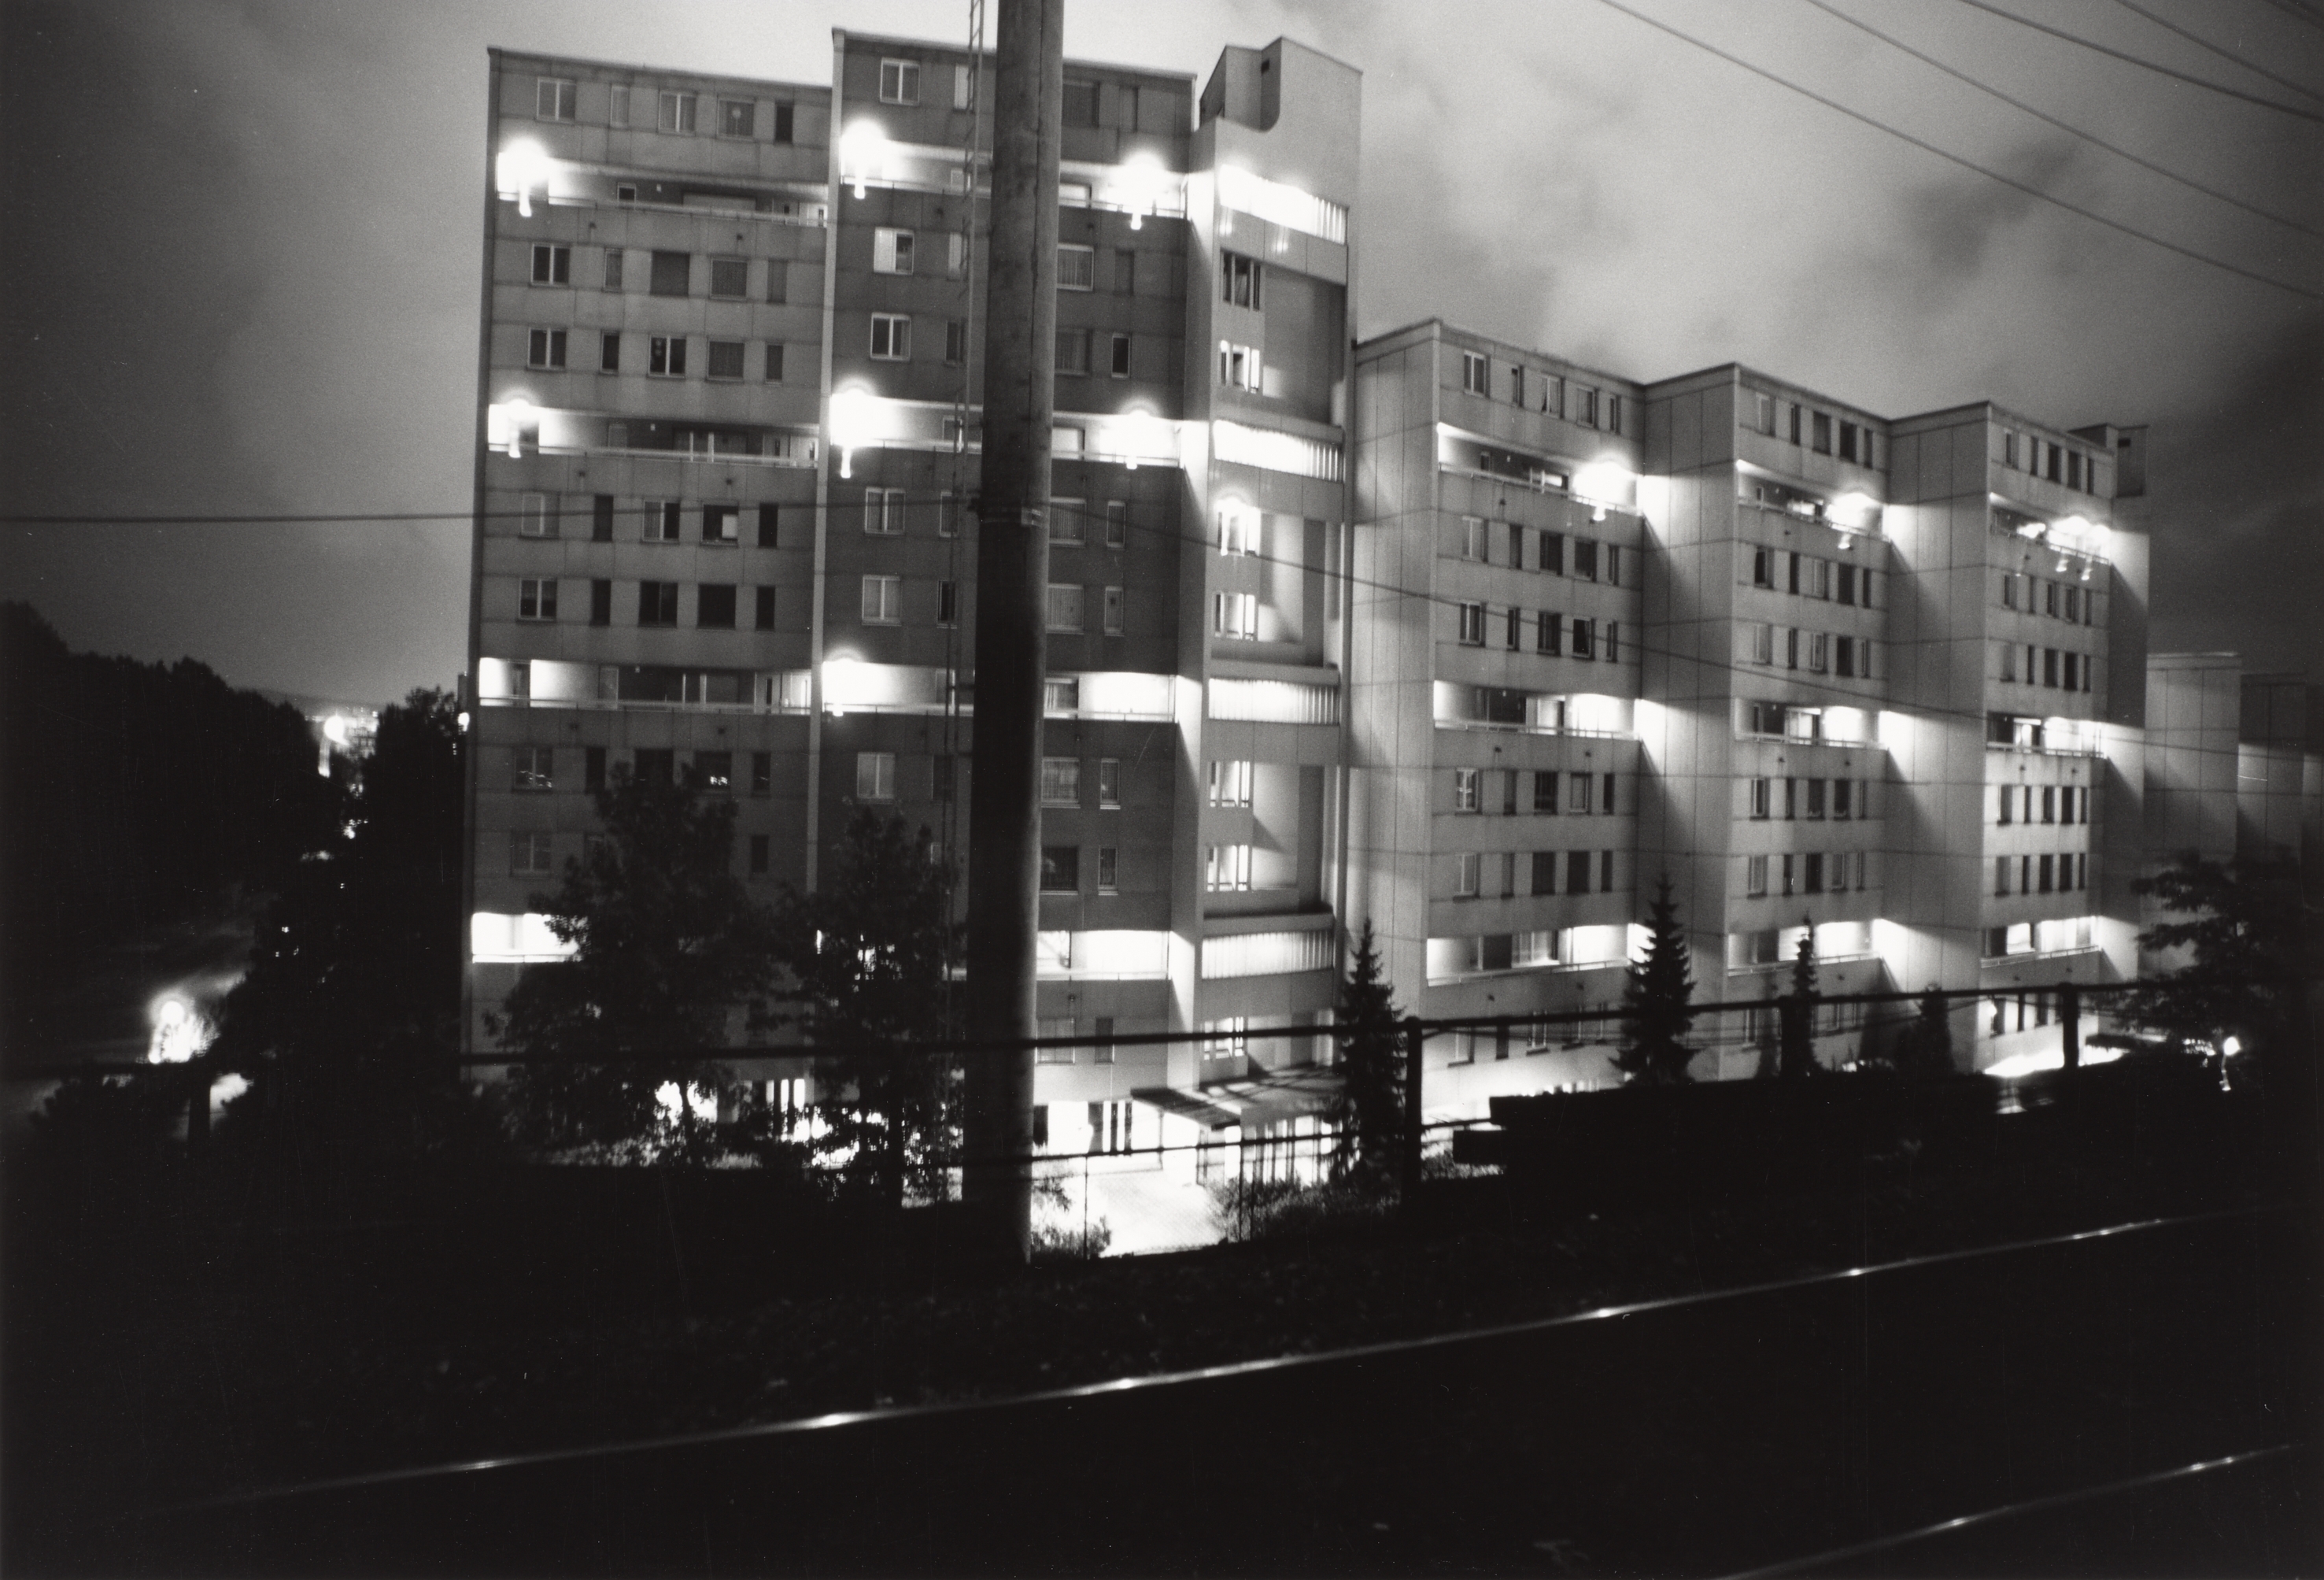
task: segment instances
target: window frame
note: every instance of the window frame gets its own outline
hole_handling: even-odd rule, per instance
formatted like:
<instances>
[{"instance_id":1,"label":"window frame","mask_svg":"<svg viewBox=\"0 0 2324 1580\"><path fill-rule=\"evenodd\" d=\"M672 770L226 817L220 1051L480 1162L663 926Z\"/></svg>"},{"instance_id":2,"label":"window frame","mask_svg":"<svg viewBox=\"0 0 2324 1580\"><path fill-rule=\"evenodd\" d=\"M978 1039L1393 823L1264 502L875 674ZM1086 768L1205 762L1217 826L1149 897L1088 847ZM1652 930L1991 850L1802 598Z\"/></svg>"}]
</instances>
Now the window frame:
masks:
<instances>
[{"instance_id":1,"label":"window frame","mask_svg":"<svg viewBox=\"0 0 2324 1580\"><path fill-rule=\"evenodd\" d=\"M921 62L906 58L884 57L878 63L877 102L889 105L917 106L920 103Z\"/></svg>"},{"instance_id":2,"label":"window frame","mask_svg":"<svg viewBox=\"0 0 2324 1580\"><path fill-rule=\"evenodd\" d=\"M871 360L906 363L911 361L911 315L875 311L871 313L867 353ZM884 339L887 349L881 348Z\"/></svg>"},{"instance_id":3,"label":"window frame","mask_svg":"<svg viewBox=\"0 0 2324 1580\"><path fill-rule=\"evenodd\" d=\"M576 79L548 77L536 77L536 120L547 122L569 123L575 121L577 100L577 85ZM547 100L547 109L543 107L544 97Z\"/></svg>"},{"instance_id":4,"label":"window frame","mask_svg":"<svg viewBox=\"0 0 2324 1580\"><path fill-rule=\"evenodd\" d=\"M900 577L893 574L870 573L860 577L859 623L867 625L893 626L900 624Z\"/></svg>"}]
</instances>

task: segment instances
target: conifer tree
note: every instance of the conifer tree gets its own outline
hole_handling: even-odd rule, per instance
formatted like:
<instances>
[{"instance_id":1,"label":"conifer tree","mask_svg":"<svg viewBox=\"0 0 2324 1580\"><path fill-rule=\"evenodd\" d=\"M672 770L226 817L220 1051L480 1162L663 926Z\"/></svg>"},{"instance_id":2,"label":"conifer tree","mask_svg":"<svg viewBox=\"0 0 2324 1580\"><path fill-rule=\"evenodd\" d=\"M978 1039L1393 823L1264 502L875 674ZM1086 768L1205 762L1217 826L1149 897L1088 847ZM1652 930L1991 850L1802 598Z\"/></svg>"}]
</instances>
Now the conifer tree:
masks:
<instances>
[{"instance_id":1,"label":"conifer tree","mask_svg":"<svg viewBox=\"0 0 2324 1580\"><path fill-rule=\"evenodd\" d=\"M1791 975L1791 992L1781 1017L1778 1075L1797 1078L1820 1072L1812 1049L1812 1025L1818 986L1812 916L1803 915L1802 937L1797 947Z\"/></svg>"},{"instance_id":2,"label":"conifer tree","mask_svg":"<svg viewBox=\"0 0 2324 1580\"><path fill-rule=\"evenodd\" d=\"M1648 945L1644 957L1629 966L1626 985L1622 1045L1612 1061L1632 1084L1671 1085L1689 1081L1688 1067L1695 1051L1683 1042L1694 1015L1689 948L1671 896L1671 881L1665 873L1650 908Z\"/></svg>"},{"instance_id":3,"label":"conifer tree","mask_svg":"<svg viewBox=\"0 0 2324 1580\"><path fill-rule=\"evenodd\" d=\"M1341 1137L1334 1151L1338 1169L1372 1181L1394 1177L1405 1119L1405 1056L1392 984L1384 978L1370 920L1367 919L1354 942L1347 975L1341 982L1335 1018L1343 1083L1331 1116Z\"/></svg>"}]
</instances>

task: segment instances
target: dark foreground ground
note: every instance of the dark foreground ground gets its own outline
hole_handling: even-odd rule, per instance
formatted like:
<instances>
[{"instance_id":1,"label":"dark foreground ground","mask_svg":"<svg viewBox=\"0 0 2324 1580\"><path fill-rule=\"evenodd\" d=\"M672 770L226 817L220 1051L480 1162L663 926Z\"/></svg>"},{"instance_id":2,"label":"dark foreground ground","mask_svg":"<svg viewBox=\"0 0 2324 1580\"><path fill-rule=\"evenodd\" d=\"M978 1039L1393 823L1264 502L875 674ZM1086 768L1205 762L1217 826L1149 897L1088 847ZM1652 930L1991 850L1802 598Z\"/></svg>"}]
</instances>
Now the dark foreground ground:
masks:
<instances>
[{"instance_id":1,"label":"dark foreground ground","mask_svg":"<svg viewBox=\"0 0 2324 1580\"><path fill-rule=\"evenodd\" d=\"M1848 1192L1808 1197L1709 1192L1685 1206L1572 1218L1489 1179L1438 1183L1416 1215L1203 1252L1047 1269L999 1286L891 1271L773 1298L679 1286L676 1294L445 1277L355 1234L286 1252L193 1196L105 1246L59 1244L40 1222L12 1224L6 1365L8 1555L14 1572L1353 1572L1726 1573L1806 1559L1826 1573L2314 1573L2308 1312L2292 1280L2314 1224L2273 1206L2260 1115L2232 1103L2166 1149L2031 1148L1999 1167L1929 1170L1890 1158ZM1475 1338L1093 1393L1074 1385L1384 1344L1766 1284L1783 1287ZM157 1516L169 1504L448 1461L534 1453L547 1460ZM1970 1258L1913 1259L2159 1218L2196 1220ZM835 1412L1046 1395L1046 1400L756 1431ZM719 1429L718 1443L572 1457L564 1451ZM1899 1532L1993 1513L1903 1547L1866 1548ZM2160 1481L2143 1478L2222 1457L2233 1464Z\"/></svg>"}]
</instances>

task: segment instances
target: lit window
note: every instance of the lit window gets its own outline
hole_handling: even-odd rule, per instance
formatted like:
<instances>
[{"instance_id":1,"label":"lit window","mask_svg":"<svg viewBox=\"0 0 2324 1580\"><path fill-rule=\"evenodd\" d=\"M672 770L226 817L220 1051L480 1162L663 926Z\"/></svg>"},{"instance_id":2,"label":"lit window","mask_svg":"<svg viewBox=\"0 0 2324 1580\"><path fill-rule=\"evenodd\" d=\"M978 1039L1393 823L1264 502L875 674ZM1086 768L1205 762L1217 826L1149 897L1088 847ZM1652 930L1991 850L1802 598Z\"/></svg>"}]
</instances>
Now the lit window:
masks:
<instances>
[{"instance_id":1,"label":"lit window","mask_svg":"<svg viewBox=\"0 0 2324 1580\"><path fill-rule=\"evenodd\" d=\"M563 285L570 283L571 251L570 246L547 244L536 244L531 248L530 279L533 283Z\"/></svg>"},{"instance_id":2,"label":"lit window","mask_svg":"<svg viewBox=\"0 0 2324 1580\"><path fill-rule=\"evenodd\" d=\"M898 576L873 576L862 577L861 587L861 617L865 624L893 624L899 623L900 579Z\"/></svg>"},{"instance_id":3,"label":"lit window","mask_svg":"<svg viewBox=\"0 0 2324 1580\"><path fill-rule=\"evenodd\" d=\"M555 579L527 579L520 580L519 619L530 621L553 621L557 619L558 583Z\"/></svg>"},{"instance_id":4,"label":"lit window","mask_svg":"<svg viewBox=\"0 0 2324 1580\"><path fill-rule=\"evenodd\" d=\"M576 114L576 82L565 79L536 79L536 118L547 121L573 121Z\"/></svg>"},{"instance_id":5,"label":"lit window","mask_svg":"<svg viewBox=\"0 0 2324 1580\"><path fill-rule=\"evenodd\" d=\"M880 63L879 97L881 103L902 105L916 105L919 103L920 66L917 61L897 59L883 59Z\"/></svg>"},{"instance_id":6,"label":"lit window","mask_svg":"<svg viewBox=\"0 0 2324 1580\"><path fill-rule=\"evenodd\" d=\"M1253 764L1250 760L1212 760L1208 766L1208 794L1210 806L1224 808L1249 808L1251 803Z\"/></svg>"},{"instance_id":7,"label":"lit window","mask_svg":"<svg viewBox=\"0 0 2324 1580\"><path fill-rule=\"evenodd\" d=\"M697 96L690 92L662 91L659 95L658 127L662 132L692 134L696 129Z\"/></svg>"},{"instance_id":8,"label":"lit window","mask_svg":"<svg viewBox=\"0 0 2324 1580\"><path fill-rule=\"evenodd\" d=\"M1084 630L1084 587L1071 584L1048 584L1046 590L1046 629L1050 633L1078 633Z\"/></svg>"},{"instance_id":9,"label":"lit window","mask_svg":"<svg viewBox=\"0 0 2324 1580\"><path fill-rule=\"evenodd\" d=\"M1255 640L1257 636L1257 598L1255 594L1219 592L1213 595L1213 635L1230 640Z\"/></svg>"},{"instance_id":10,"label":"lit window","mask_svg":"<svg viewBox=\"0 0 2324 1580\"><path fill-rule=\"evenodd\" d=\"M1260 391L1262 380L1261 357L1257 348L1222 341L1219 346L1219 381L1226 386L1253 392Z\"/></svg>"},{"instance_id":11,"label":"lit window","mask_svg":"<svg viewBox=\"0 0 2324 1580\"><path fill-rule=\"evenodd\" d=\"M1248 892L1251 886L1251 848L1248 844L1208 845L1205 854L1205 889L1211 892Z\"/></svg>"},{"instance_id":12,"label":"lit window","mask_svg":"<svg viewBox=\"0 0 2324 1580\"><path fill-rule=\"evenodd\" d=\"M896 754L889 752L865 752L856 753L856 797L860 802L890 802L895 799Z\"/></svg>"},{"instance_id":13,"label":"lit window","mask_svg":"<svg viewBox=\"0 0 2324 1580\"><path fill-rule=\"evenodd\" d=\"M1258 310L1262 307L1261 295L1263 265L1254 259L1231 252L1222 252L1222 300L1226 304Z\"/></svg>"},{"instance_id":14,"label":"lit window","mask_svg":"<svg viewBox=\"0 0 2324 1580\"><path fill-rule=\"evenodd\" d=\"M910 322L908 316L885 313L872 313L871 317L869 355L872 359L903 361L910 359Z\"/></svg>"},{"instance_id":15,"label":"lit window","mask_svg":"<svg viewBox=\"0 0 2324 1580\"><path fill-rule=\"evenodd\" d=\"M873 269L876 273L893 275L911 275L914 272L915 250L915 235L911 230L878 226L874 231Z\"/></svg>"},{"instance_id":16,"label":"lit window","mask_svg":"<svg viewBox=\"0 0 2324 1580\"><path fill-rule=\"evenodd\" d=\"M1057 248L1057 288L1065 291L1086 291L1093 290L1095 250L1092 246L1075 244L1060 244Z\"/></svg>"}]
</instances>

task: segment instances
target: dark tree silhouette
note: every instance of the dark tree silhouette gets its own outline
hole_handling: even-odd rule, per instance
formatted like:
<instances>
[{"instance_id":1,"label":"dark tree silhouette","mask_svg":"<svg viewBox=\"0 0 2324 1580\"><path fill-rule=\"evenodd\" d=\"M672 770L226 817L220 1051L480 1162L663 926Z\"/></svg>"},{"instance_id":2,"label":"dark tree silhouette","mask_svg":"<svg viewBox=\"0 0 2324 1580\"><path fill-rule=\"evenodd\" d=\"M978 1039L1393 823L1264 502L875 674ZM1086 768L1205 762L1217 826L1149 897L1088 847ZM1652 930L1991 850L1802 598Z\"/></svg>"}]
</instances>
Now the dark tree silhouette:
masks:
<instances>
[{"instance_id":1,"label":"dark tree silhouette","mask_svg":"<svg viewBox=\"0 0 2324 1580\"><path fill-rule=\"evenodd\" d=\"M1334 1018L1342 1082L1328 1116L1340 1136L1335 1144L1335 1169L1374 1184L1395 1178L1406 1124L1406 1057L1392 984L1383 977L1371 921L1367 918L1353 942L1347 975L1340 982Z\"/></svg>"},{"instance_id":2,"label":"dark tree silhouette","mask_svg":"<svg viewBox=\"0 0 2324 1580\"><path fill-rule=\"evenodd\" d=\"M1629 965L1625 986L1622 1039L1613 1062L1631 1085L1676 1085L1689 1081L1689 1066L1695 1051L1684 1040L1693 1018L1690 951L1671 896L1671 881L1665 873L1650 907L1648 945L1643 958Z\"/></svg>"},{"instance_id":3,"label":"dark tree silhouette","mask_svg":"<svg viewBox=\"0 0 2324 1580\"><path fill-rule=\"evenodd\" d=\"M2139 934L2139 945L2151 951L2187 950L2188 963L2144 982L2129 997L2125 1009L2138 1022L2176 1036L2218 1042L2232 1034L2256 1047L2280 1039L2287 1026L2294 994L2300 992L2301 934L2306 917L2296 864L2286 862L2220 864L2189 853L2172 866L2134 885L2137 892L2154 899L2171 918Z\"/></svg>"},{"instance_id":4,"label":"dark tree silhouette","mask_svg":"<svg viewBox=\"0 0 2324 1580\"><path fill-rule=\"evenodd\" d=\"M1818 987L1817 964L1812 916L1803 915L1803 930L1791 975L1791 992L1779 1012L1780 1022L1778 1071L1780 1077L1794 1078L1813 1076L1822 1071L1813 1053L1812 1032Z\"/></svg>"},{"instance_id":5,"label":"dark tree silhouette","mask_svg":"<svg viewBox=\"0 0 2324 1580\"><path fill-rule=\"evenodd\" d=\"M715 1060L687 1057L727 1043L736 1016L769 986L772 965L770 919L730 870L735 807L730 799L702 797L694 787L617 773L595 799L604 833L567 865L558 892L530 898L558 938L576 947L569 960L524 969L496 1025L502 1045L538 1059L515 1067L508 1086L520 1134L532 1145L553 1148L595 1143L641 1150L660 1137L657 1089L674 1082L681 1089L674 1137L680 1157L698 1160L714 1138L694 1119L692 1098L720 1094L724 1076ZM667 1065L602 1061L613 1053L673 1055Z\"/></svg>"},{"instance_id":6,"label":"dark tree silhouette","mask_svg":"<svg viewBox=\"0 0 2324 1580\"><path fill-rule=\"evenodd\" d=\"M798 1026L811 1042L882 1049L817 1058L821 1150L848 1156L847 1178L878 1202L900 1206L908 1187L930 1190L956 1152L960 1075L953 1059L919 1055L915 1046L957 1035L947 970L958 930L951 914L952 873L936 855L930 832L859 808L833 855L827 877L812 894L786 889L776 908L772 946L784 979L776 994L783 1019Z\"/></svg>"}]
</instances>

